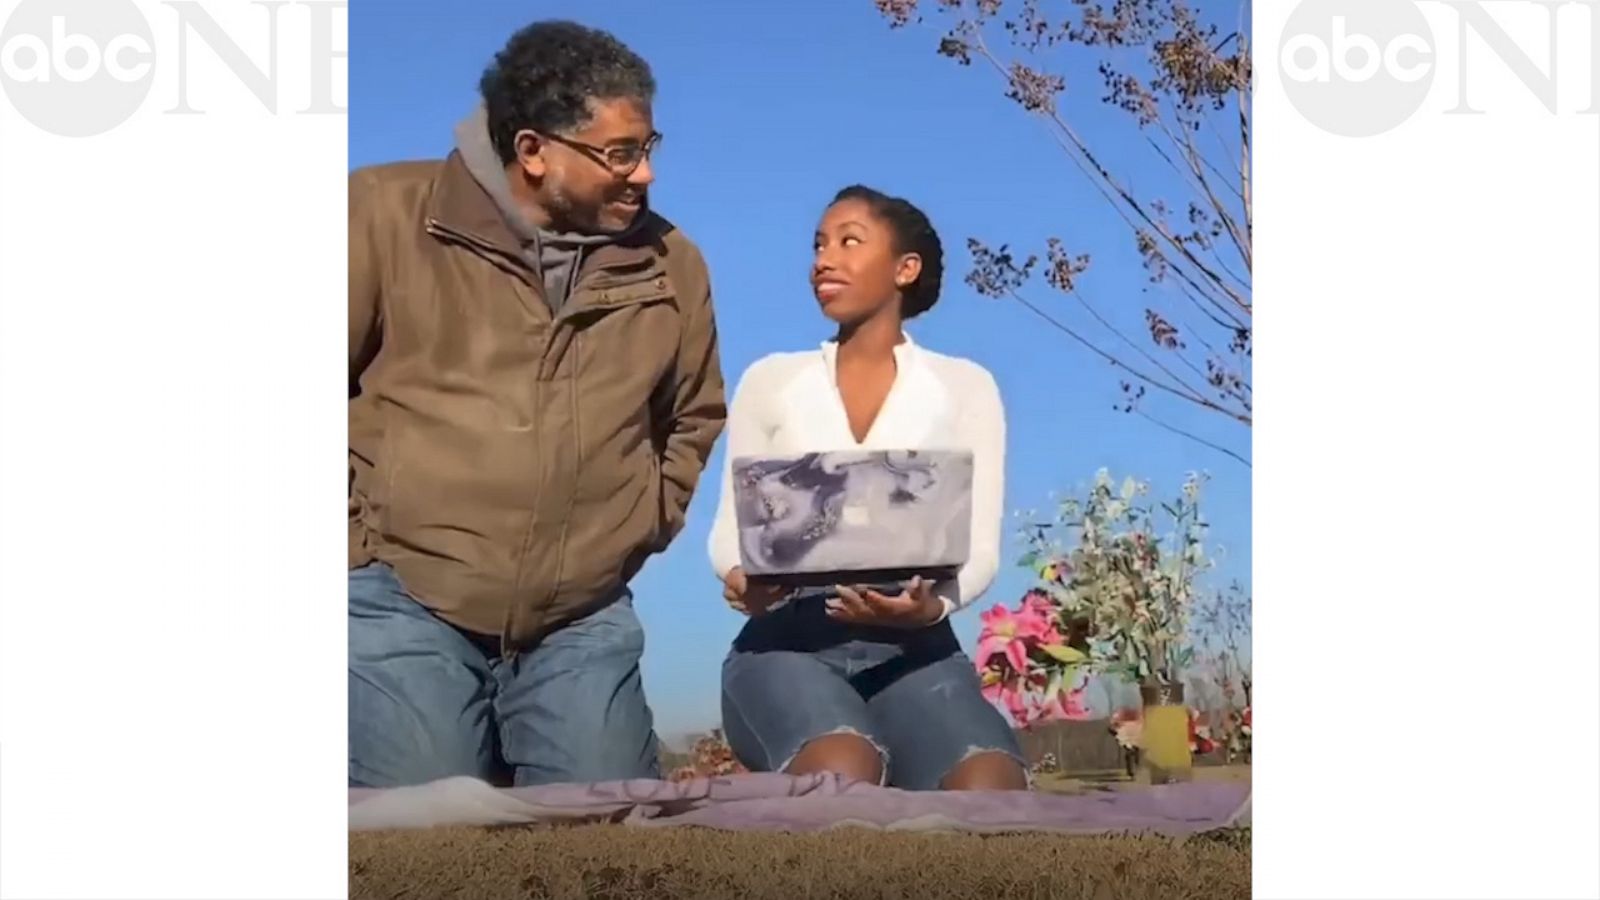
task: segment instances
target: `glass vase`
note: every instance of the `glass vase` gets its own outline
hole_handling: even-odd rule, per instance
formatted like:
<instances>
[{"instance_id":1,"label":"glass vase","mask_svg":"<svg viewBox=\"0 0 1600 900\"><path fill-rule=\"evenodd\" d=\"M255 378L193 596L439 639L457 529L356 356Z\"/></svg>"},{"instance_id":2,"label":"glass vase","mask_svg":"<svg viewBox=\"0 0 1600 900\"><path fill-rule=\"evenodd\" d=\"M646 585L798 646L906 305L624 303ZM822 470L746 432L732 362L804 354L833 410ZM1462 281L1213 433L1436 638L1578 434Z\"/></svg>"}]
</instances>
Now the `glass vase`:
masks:
<instances>
[{"instance_id":1,"label":"glass vase","mask_svg":"<svg viewBox=\"0 0 1600 900\"><path fill-rule=\"evenodd\" d=\"M1183 684L1147 684L1140 687L1142 706L1141 745L1141 764L1150 784L1164 784L1191 780L1193 765L1189 735L1189 712L1184 700Z\"/></svg>"}]
</instances>

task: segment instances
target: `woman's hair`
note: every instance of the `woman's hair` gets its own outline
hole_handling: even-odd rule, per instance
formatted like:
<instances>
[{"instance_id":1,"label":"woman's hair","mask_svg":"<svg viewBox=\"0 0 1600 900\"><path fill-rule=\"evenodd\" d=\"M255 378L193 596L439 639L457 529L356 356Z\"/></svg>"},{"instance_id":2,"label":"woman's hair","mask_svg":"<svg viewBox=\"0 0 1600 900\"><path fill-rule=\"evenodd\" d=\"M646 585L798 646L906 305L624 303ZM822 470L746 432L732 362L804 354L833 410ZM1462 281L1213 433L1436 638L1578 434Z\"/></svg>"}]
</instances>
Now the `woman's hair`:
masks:
<instances>
[{"instance_id":1,"label":"woman's hair","mask_svg":"<svg viewBox=\"0 0 1600 900\"><path fill-rule=\"evenodd\" d=\"M926 215L910 202L861 185L853 185L842 190L834 197L834 204L847 200L855 200L865 203L874 215L889 225L895 236L895 253L916 253L921 259L921 271L916 280L903 289L902 319L910 319L928 310L937 302L940 292L943 267L943 253L940 238Z\"/></svg>"}]
</instances>

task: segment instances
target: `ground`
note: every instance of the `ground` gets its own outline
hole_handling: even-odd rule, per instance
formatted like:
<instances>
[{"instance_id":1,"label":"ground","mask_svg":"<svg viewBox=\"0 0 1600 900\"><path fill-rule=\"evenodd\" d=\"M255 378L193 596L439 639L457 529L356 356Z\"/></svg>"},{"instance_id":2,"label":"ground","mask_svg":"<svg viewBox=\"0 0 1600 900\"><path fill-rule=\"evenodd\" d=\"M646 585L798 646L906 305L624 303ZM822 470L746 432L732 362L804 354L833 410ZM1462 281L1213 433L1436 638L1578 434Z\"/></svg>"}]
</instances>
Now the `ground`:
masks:
<instances>
[{"instance_id":1,"label":"ground","mask_svg":"<svg viewBox=\"0 0 1600 900\"><path fill-rule=\"evenodd\" d=\"M692 828L637 829L611 823L554 828L444 829L415 832L354 833L349 836L351 900L595 898L601 899L746 897L823 898L1079 898L1090 900L1229 900L1250 897L1251 854L1248 828L1214 832L1182 841L1149 837L1068 837L1038 834L994 836L890 833L846 828L822 834L733 833ZM1039 776L1038 789L1074 793L1096 779ZM1249 780L1249 767L1196 768L1196 779Z\"/></svg>"},{"instance_id":2,"label":"ground","mask_svg":"<svg viewBox=\"0 0 1600 900\"><path fill-rule=\"evenodd\" d=\"M641 898L904 898L1081 898L1085 900L1225 900L1250 897L1251 872L1248 830L1217 832L1184 840L1122 837L1079 838L1043 835L990 836L890 833L845 829L819 834L731 833L694 828L646 830L617 825L587 825L552 829L442 829L419 832L358 833L350 835L350 897L354 900L413 898L559 898L609 900Z\"/></svg>"}]
</instances>

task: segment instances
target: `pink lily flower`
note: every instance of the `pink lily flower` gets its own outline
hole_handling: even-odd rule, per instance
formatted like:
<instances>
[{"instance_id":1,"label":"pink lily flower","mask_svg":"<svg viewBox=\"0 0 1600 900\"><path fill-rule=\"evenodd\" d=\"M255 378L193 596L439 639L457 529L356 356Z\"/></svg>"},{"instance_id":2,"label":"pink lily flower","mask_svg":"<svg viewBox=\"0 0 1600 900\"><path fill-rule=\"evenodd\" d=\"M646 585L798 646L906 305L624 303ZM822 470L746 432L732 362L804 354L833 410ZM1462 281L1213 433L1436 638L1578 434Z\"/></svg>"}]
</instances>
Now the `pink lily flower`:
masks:
<instances>
[{"instance_id":1,"label":"pink lily flower","mask_svg":"<svg viewBox=\"0 0 1600 900\"><path fill-rule=\"evenodd\" d=\"M1088 684L1073 687L1053 676L1037 675L1029 679L1031 706L1034 710L1032 717L1034 721L1084 720L1092 718L1083 701Z\"/></svg>"},{"instance_id":2,"label":"pink lily flower","mask_svg":"<svg viewBox=\"0 0 1600 900\"><path fill-rule=\"evenodd\" d=\"M986 678L982 691L986 699L992 704L1005 710L1014 722L1020 725L1027 721L1028 713L1022 696L1015 686L1001 681L997 676L992 681Z\"/></svg>"},{"instance_id":3,"label":"pink lily flower","mask_svg":"<svg viewBox=\"0 0 1600 900\"><path fill-rule=\"evenodd\" d=\"M1015 613L1000 603L979 615L982 625L977 652L978 665L985 668L994 655L1002 655L1016 673L1028 673L1027 653L1031 644L1041 642L1055 631L1049 619L1042 615L1037 605L1031 606L1025 601L1023 609Z\"/></svg>"},{"instance_id":4,"label":"pink lily flower","mask_svg":"<svg viewBox=\"0 0 1600 900\"><path fill-rule=\"evenodd\" d=\"M1033 589L1024 596L1019 617L1026 619L1042 644L1051 645L1063 643L1064 638L1057 628L1058 623L1057 608L1046 593Z\"/></svg>"},{"instance_id":5,"label":"pink lily flower","mask_svg":"<svg viewBox=\"0 0 1600 900\"><path fill-rule=\"evenodd\" d=\"M1055 699L1052 706L1048 706L1049 718L1061 720L1085 721L1094 717L1083 701L1086 691L1086 687L1080 687L1075 689L1061 692Z\"/></svg>"}]
</instances>

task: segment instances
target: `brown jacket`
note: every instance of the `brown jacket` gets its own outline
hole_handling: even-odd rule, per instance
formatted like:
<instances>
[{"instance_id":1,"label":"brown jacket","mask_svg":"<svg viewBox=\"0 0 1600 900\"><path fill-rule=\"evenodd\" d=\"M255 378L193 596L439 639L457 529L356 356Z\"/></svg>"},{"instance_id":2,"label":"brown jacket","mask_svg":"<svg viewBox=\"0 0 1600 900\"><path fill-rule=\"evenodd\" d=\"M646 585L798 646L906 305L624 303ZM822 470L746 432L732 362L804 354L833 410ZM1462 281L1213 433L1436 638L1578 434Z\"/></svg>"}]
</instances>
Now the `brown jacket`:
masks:
<instances>
[{"instance_id":1,"label":"brown jacket","mask_svg":"<svg viewBox=\"0 0 1600 900\"><path fill-rule=\"evenodd\" d=\"M415 599L461 629L501 637L505 653L528 647L553 630L612 601L651 553L663 550L683 525L687 504L727 414L707 271L697 247L655 214L629 236L586 254L570 299L553 315L542 296L542 279L519 258L518 241L455 151L444 161L394 163L357 170L349 178L349 563L353 569L376 559L389 563Z\"/></svg>"}]
</instances>

